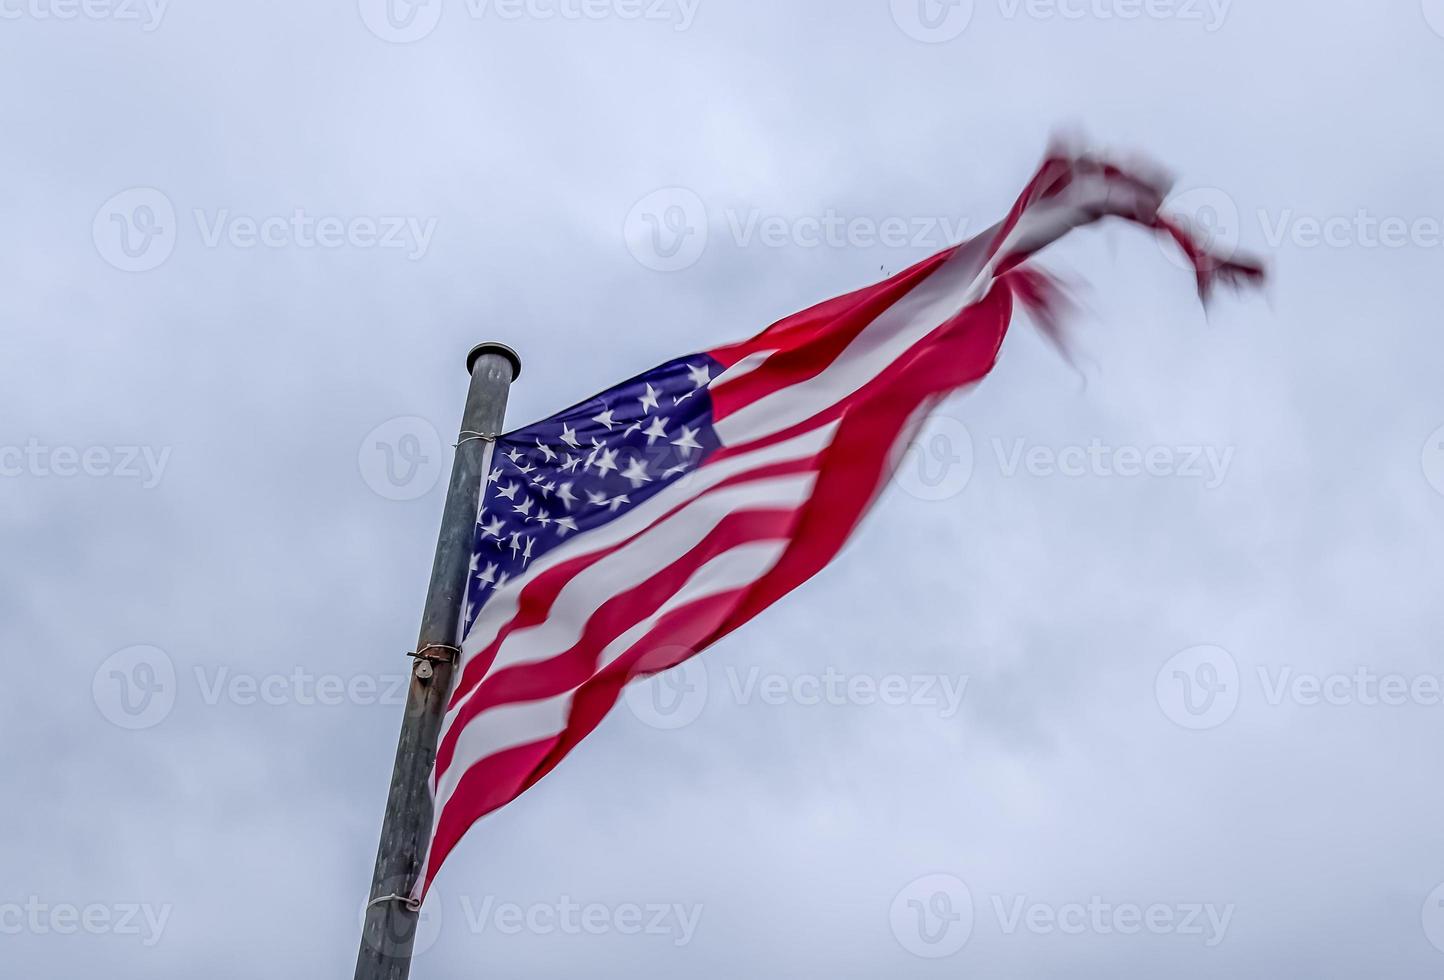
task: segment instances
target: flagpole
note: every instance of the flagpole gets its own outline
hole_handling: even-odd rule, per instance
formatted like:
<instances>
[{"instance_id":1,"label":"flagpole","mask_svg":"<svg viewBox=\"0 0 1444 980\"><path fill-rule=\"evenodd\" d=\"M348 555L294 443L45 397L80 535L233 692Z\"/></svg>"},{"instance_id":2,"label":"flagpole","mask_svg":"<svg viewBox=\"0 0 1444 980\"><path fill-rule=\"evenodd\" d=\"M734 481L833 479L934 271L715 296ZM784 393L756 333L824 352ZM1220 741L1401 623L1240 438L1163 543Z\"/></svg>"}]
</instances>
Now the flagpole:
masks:
<instances>
[{"instance_id":1,"label":"flagpole","mask_svg":"<svg viewBox=\"0 0 1444 980\"><path fill-rule=\"evenodd\" d=\"M502 433L510 384L520 375L521 359L512 349L496 342L475 347L466 360L471 379L438 541L383 824L355 975L356 980L405 980L409 973L419 914L405 902L417 877L431 827L432 807L428 784L451 682L479 497L496 436Z\"/></svg>"}]
</instances>

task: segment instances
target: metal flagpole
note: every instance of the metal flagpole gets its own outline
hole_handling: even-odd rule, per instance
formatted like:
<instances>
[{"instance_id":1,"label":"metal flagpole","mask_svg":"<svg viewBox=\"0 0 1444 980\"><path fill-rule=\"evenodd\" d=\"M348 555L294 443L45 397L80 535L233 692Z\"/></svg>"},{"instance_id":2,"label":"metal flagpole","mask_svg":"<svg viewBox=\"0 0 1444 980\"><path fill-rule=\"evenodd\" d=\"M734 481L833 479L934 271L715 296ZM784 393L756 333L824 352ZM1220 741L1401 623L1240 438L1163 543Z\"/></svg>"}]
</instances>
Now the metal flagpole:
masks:
<instances>
[{"instance_id":1,"label":"metal flagpole","mask_svg":"<svg viewBox=\"0 0 1444 980\"><path fill-rule=\"evenodd\" d=\"M488 342L473 349L466 361L471 380L440 531L396 757L355 974L356 980L404 980L408 976L419 916L407 903L431 828L432 808L428 784L451 682L480 493L497 436L502 433L509 386L521 372L520 357L506 345Z\"/></svg>"}]
</instances>

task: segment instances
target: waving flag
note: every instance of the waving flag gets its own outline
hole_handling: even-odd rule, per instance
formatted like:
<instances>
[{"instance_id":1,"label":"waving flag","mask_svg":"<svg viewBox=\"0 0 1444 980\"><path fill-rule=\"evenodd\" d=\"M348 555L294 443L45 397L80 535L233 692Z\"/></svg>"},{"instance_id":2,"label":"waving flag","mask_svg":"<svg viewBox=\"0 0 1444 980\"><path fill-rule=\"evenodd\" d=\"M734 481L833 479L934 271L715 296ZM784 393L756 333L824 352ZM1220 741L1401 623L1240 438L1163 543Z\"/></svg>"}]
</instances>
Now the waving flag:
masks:
<instances>
[{"instance_id":1,"label":"waving flag","mask_svg":"<svg viewBox=\"0 0 1444 980\"><path fill-rule=\"evenodd\" d=\"M885 484L917 426L936 401L992 370L1017 298L1057 340L1052 281L1023 263L1069 231L1107 216L1122 217L1172 238L1193 264L1202 296L1216 284L1260 280L1261 267L1214 256L1186 230L1160 215L1167 186L1095 158L1058 153L1046 161L1003 222L887 280L785 319L748 341L676 359L542 422L498 438L490 457L475 537L462 652L431 778L435 810L431 846L414 897L423 897L441 865L473 822L517 797L553 769L607 715L627 683L675 666L741 625L821 569L838 553Z\"/></svg>"}]
</instances>

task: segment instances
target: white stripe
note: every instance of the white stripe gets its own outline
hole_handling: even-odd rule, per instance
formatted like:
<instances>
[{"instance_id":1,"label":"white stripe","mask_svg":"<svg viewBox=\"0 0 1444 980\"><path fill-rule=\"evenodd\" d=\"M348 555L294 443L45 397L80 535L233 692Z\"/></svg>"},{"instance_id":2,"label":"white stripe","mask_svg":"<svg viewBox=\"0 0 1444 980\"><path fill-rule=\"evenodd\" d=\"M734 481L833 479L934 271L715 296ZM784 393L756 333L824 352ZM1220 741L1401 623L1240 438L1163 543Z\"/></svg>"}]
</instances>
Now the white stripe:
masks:
<instances>
[{"instance_id":1,"label":"white stripe","mask_svg":"<svg viewBox=\"0 0 1444 980\"><path fill-rule=\"evenodd\" d=\"M607 524L574 537L537 561L524 573L511 580L490 597L463 644L462 664L493 642L502 627L516 615L520 592L529 582L550 569L580 556L613 547L645 529L661 514L697 498L725 480L770 465L808 458L817 454L830 444L837 427L835 423L808 432L772 446L706 465L664 489L643 505Z\"/></svg>"},{"instance_id":2,"label":"white stripe","mask_svg":"<svg viewBox=\"0 0 1444 980\"><path fill-rule=\"evenodd\" d=\"M690 603L744 587L761 578L777 564L791 541L786 540L755 541L738 546L712 560L650 616L630 629L604 648L598 659L597 673L612 664L654 629L663 617Z\"/></svg>"},{"instance_id":3,"label":"white stripe","mask_svg":"<svg viewBox=\"0 0 1444 980\"><path fill-rule=\"evenodd\" d=\"M1088 223L1100 209L1107 214L1135 214L1149 204L1143 190L1098 173L1079 176L1057 196L1029 205L990 260L985 255L1001 224L965 243L945 264L871 322L827 368L812 378L776 391L719 420L715 429L726 444L741 445L801 423L855 393L917 343L968 306L979 301L991 285L996 267L1015 255L1032 253L1055 241L1072 228Z\"/></svg>"},{"instance_id":4,"label":"white stripe","mask_svg":"<svg viewBox=\"0 0 1444 980\"><path fill-rule=\"evenodd\" d=\"M564 731L572 696L568 694L536 701L506 704L490 709L471 721L457 743L456 754L448 774L455 778L444 778L438 788L437 800L448 799L465 772L484 758L509 749L529 744ZM438 820L443 806L437 806Z\"/></svg>"},{"instance_id":5,"label":"white stripe","mask_svg":"<svg viewBox=\"0 0 1444 980\"><path fill-rule=\"evenodd\" d=\"M1089 223L1100 210L1105 214L1131 216L1156 212L1158 202L1156 191L1100 173L1089 173L1076 176L1060 194L1032 205L1022 215L998 253L1000 258L1036 252L1066 234L1069 230Z\"/></svg>"},{"instance_id":6,"label":"white stripe","mask_svg":"<svg viewBox=\"0 0 1444 980\"><path fill-rule=\"evenodd\" d=\"M808 499L817 479L815 471L741 484L700 498L653 527L623 547L580 572L563 586L543 622L508 634L502 643L490 673L521 664L548 660L577 644L587 621L606 600L635 587L686 556L733 513L797 509Z\"/></svg>"},{"instance_id":7,"label":"white stripe","mask_svg":"<svg viewBox=\"0 0 1444 980\"><path fill-rule=\"evenodd\" d=\"M815 471L735 485L697 499L564 583L544 621L505 636L488 676L508 667L548 660L574 647L581 639L587 623L602 603L636 586L683 558L731 514L748 511L795 510L809 498L816 480ZM482 687L478 684L448 712L442 728L447 728Z\"/></svg>"},{"instance_id":8,"label":"white stripe","mask_svg":"<svg viewBox=\"0 0 1444 980\"><path fill-rule=\"evenodd\" d=\"M775 349L769 349L748 354L726 370L709 384L709 390L714 396L718 390L761 367L772 356L779 351Z\"/></svg>"},{"instance_id":9,"label":"white stripe","mask_svg":"<svg viewBox=\"0 0 1444 980\"><path fill-rule=\"evenodd\" d=\"M559 735L564 729L575 691L533 702L507 704L485 710L467 725L457 741L452 763L436 787L436 822L466 771L490 755ZM680 590L673 594L657 611L611 643L603 650L597 670L609 665L647 635L663 617L694 602L740 589L763 577L777 562L787 547L787 540L768 540L739 545L703 564Z\"/></svg>"},{"instance_id":10,"label":"white stripe","mask_svg":"<svg viewBox=\"0 0 1444 980\"><path fill-rule=\"evenodd\" d=\"M985 259L989 236L984 234L966 244L936 271L873 320L828 367L815 376L767 395L716 422L716 430L724 443L740 445L801 423L858 390L925 336L978 297L992 267Z\"/></svg>"}]
</instances>

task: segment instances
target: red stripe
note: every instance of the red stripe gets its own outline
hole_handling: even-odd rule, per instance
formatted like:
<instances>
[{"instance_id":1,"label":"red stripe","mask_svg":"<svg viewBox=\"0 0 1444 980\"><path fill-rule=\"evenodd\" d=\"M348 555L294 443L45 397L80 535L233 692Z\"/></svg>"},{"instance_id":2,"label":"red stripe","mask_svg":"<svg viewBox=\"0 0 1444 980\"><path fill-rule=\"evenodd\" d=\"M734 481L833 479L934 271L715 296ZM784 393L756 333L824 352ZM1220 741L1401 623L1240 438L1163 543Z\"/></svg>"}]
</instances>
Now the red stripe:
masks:
<instances>
[{"instance_id":1,"label":"red stripe","mask_svg":"<svg viewBox=\"0 0 1444 980\"><path fill-rule=\"evenodd\" d=\"M786 343L761 366L733 382L711 388L714 421L722 419L764 396L821 374L863 330L940 268L957 249L951 248L926 259L886 281L824 303L784 321L746 344L749 352L772 349L780 343ZM732 356L728 349L713 353L713 357Z\"/></svg>"},{"instance_id":2,"label":"red stripe","mask_svg":"<svg viewBox=\"0 0 1444 980\"><path fill-rule=\"evenodd\" d=\"M597 660L606 646L656 612L668 599L682 589L697 570L722 553L747 542L785 538L796 519L796 510L737 511L724 517L692 550L634 587L611 597L589 614L577 644L545 661L514 665L487 676L478 689L448 724L438 748L434 779L439 780L452 767L456 745L468 723L484 711L507 703L536 701L568 692L596 673Z\"/></svg>"},{"instance_id":3,"label":"red stripe","mask_svg":"<svg viewBox=\"0 0 1444 980\"><path fill-rule=\"evenodd\" d=\"M447 806L440 812L427 860L427 876L423 886L428 889L446 858L459 840L476 820L511 801L524 790L528 778L543 761L558 738L552 737L529 745L511 748L476 761L470 767Z\"/></svg>"},{"instance_id":4,"label":"red stripe","mask_svg":"<svg viewBox=\"0 0 1444 980\"><path fill-rule=\"evenodd\" d=\"M850 412L870 402L899 375L912 371L917 360L939 345L956 342L952 336L972 311L983 307L994 294L1006 298L1017 288L1042 289L1035 279L1014 273L1004 279L981 301L938 327L857 390L822 408L813 416L785 429L774 432L754 441L734 446L724 446L713 458L714 462L725 459L730 455L750 453L790 439L845 417ZM949 390L979 379L990 370L1007 327L1006 314L990 350L968 350L954 366L966 379L941 390ZM1030 307L1044 303L1043 296L1030 293L1027 298Z\"/></svg>"},{"instance_id":5,"label":"red stripe","mask_svg":"<svg viewBox=\"0 0 1444 980\"><path fill-rule=\"evenodd\" d=\"M729 367L753 352L772 350L789 351L828 337L837 327L838 322L860 306L868 304L880 291L899 290L904 294L929 275L954 250L950 248L927 258L881 282L826 300L807 309L784 318L752 338L707 352L725 367Z\"/></svg>"},{"instance_id":6,"label":"red stripe","mask_svg":"<svg viewBox=\"0 0 1444 980\"><path fill-rule=\"evenodd\" d=\"M653 522L626 539L606 548L577 556L549 569L523 585L519 594L517 611L487 646L468 659L449 699L448 708L454 708L485 678L502 643L512 632L544 621L549 615L555 599L568 581L598 561L630 545L657 525L699 500L724 489L768 478L812 471L816 466L817 456L768 464L726 478L697 496L689 498L656 518ZM722 456L714 456L706 465L712 465Z\"/></svg>"},{"instance_id":7,"label":"red stripe","mask_svg":"<svg viewBox=\"0 0 1444 980\"><path fill-rule=\"evenodd\" d=\"M713 388L714 417L719 420L781 388L807 380L825 370L870 323L923 282L963 248L956 245L924 260L887 281L827 302L781 322L758 337L732 348L725 348L713 355L727 363L756 350L767 350L783 341L787 345L758 368L734 382ZM1094 160L1054 157L1045 161L988 241L985 254L990 259L996 255L1029 209L1059 196L1081 176L1100 176L1153 198L1154 208L1163 201L1159 187ZM993 272L998 277L1028 259L1037 248L1006 255ZM1105 213L1101 206L1085 216L1084 222L1096 220ZM1127 216L1137 220L1152 220L1143 214Z\"/></svg>"},{"instance_id":8,"label":"red stripe","mask_svg":"<svg viewBox=\"0 0 1444 980\"><path fill-rule=\"evenodd\" d=\"M575 693L566 728L561 735L487 756L467 768L441 812L428 861L426 889L457 842L476 821L511 801L551 772L570 751L595 728L616 703L622 689L631 680L673 667L706 645L705 636L713 634L746 592L738 590L691 603L665 615L650 632L606 669L587 680Z\"/></svg>"},{"instance_id":9,"label":"red stripe","mask_svg":"<svg viewBox=\"0 0 1444 980\"><path fill-rule=\"evenodd\" d=\"M936 334L891 365L851 400L837 433L822 462L818 484L797 525L794 542L776 566L758 582L723 631L737 628L812 576L837 554L872 502L887 475L887 466L897 433L928 398L979 380L991 370L1009 323L1012 307L1010 291L999 283L979 303L964 310Z\"/></svg>"}]
</instances>

